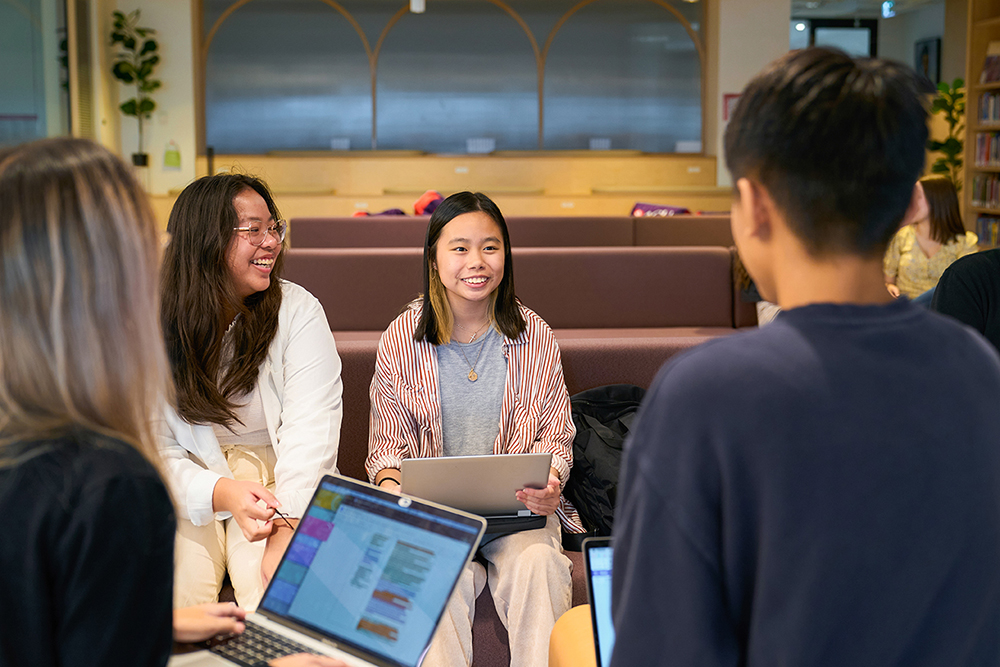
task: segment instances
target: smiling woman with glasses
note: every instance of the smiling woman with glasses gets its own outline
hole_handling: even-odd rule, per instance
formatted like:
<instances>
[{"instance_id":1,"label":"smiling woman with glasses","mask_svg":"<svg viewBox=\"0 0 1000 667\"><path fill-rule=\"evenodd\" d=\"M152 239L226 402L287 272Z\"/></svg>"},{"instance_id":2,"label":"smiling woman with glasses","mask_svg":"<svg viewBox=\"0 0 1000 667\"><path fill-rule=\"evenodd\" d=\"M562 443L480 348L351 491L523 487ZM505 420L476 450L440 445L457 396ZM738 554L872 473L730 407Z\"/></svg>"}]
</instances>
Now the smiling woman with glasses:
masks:
<instances>
[{"instance_id":1,"label":"smiling woman with glasses","mask_svg":"<svg viewBox=\"0 0 1000 667\"><path fill-rule=\"evenodd\" d=\"M199 179L182 191L170 215L161 284L161 319L177 394L176 405L167 410L161 426L161 444L179 507L174 606L182 607L216 600L227 569L240 605L253 610L321 476L335 468L342 412L341 364L323 309L315 298L299 286L280 279L286 228L267 186L257 178L236 174L222 174Z\"/></svg>"}]
</instances>

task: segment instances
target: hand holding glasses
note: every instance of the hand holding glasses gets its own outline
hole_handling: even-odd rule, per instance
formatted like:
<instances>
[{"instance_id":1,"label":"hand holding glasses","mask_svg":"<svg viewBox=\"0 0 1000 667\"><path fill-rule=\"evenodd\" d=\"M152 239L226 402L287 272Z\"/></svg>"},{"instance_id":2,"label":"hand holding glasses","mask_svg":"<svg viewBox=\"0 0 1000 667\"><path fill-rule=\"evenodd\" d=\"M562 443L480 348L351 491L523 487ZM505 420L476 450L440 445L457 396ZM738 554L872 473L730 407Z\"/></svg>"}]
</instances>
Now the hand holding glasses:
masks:
<instances>
[{"instance_id":1,"label":"hand holding glasses","mask_svg":"<svg viewBox=\"0 0 1000 667\"><path fill-rule=\"evenodd\" d=\"M235 227L233 231L240 232L246 232L248 241L251 245L259 247L265 242L268 234L272 234L277 240L279 244L282 243L285 237L287 226L287 222L283 220L277 220L270 227L265 227L259 223L255 222L251 223L244 227Z\"/></svg>"}]
</instances>

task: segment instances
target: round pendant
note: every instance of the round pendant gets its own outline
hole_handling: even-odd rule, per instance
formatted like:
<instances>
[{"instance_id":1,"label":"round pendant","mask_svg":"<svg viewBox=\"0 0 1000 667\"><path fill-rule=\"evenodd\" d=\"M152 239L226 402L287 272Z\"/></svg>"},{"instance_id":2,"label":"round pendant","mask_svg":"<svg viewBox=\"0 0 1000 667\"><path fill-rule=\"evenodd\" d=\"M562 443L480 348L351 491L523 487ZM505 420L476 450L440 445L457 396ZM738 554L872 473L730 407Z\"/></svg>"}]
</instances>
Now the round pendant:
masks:
<instances>
[{"instance_id":1,"label":"round pendant","mask_svg":"<svg viewBox=\"0 0 1000 667\"><path fill-rule=\"evenodd\" d=\"M474 370L470 370L468 377L469 381L474 382L478 379L478 376Z\"/></svg>"}]
</instances>

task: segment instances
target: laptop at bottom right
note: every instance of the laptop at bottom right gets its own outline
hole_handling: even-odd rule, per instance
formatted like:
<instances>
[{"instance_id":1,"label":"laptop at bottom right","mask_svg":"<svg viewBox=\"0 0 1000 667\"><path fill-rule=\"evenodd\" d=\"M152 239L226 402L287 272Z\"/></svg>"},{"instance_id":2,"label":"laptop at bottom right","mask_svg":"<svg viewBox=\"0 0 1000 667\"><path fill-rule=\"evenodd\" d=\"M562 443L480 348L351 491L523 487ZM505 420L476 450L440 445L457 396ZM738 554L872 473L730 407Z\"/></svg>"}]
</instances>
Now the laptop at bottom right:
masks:
<instances>
[{"instance_id":1,"label":"laptop at bottom right","mask_svg":"<svg viewBox=\"0 0 1000 667\"><path fill-rule=\"evenodd\" d=\"M595 537L584 540L583 549L586 571L587 588L592 621L597 667L609 667L615 639L615 632L613 627L611 594L612 588L612 558L613 554L612 537Z\"/></svg>"}]
</instances>

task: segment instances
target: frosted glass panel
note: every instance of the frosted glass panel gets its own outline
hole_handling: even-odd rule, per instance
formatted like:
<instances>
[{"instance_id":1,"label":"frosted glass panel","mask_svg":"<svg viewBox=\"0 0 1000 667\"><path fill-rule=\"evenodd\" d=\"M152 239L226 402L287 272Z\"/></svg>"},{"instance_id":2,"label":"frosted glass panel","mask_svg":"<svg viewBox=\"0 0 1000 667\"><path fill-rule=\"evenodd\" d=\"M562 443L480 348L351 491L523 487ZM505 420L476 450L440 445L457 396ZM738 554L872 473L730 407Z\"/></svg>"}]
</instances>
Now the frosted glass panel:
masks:
<instances>
[{"instance_id":1,"label":"frosted glass panel","mask_svg":"<svg viewBox=\"0 0 1000 667\"><path fill-rule=\"evenodd\" d=\"M330 6L315 0L256 0L237 9L215 35L206 62L206 144L221 153L257 153L285 149L331 149L332 145L342 147L347 139L351 148L370 149L372 118L370 69L362 40L347 20ZM206 9L215 7L215 3L206 3Z\"/></svg>"},{"instance_id":2,"label":"frosted glass panel","mask_svg":"<svg viewBox=\"0 0 1000 667\"><path fill-rule=\"evenodd\" d=\"M815 46L826 46L838 48L855 57L866 57L870 56L871 31L866 28L815 28Z\"/></svg>"},{"instance_id":3,"label":"frosted glass panel","mask_svg":"<svg viewBox=\"0 0 1000 667\"><path fill-rule=\"evenodd\" d=\"M46 136L46 103L44 93L42 35L42 6L40 0L23 0L17 4L0 2L0 63L4 63L0 70L0 146L18 144Z\"/></svg>"},{"instance_id":4,"label":"frosted glass panel","mask_svg":"<svg viewBox=\"0 0 1000 667\"><path fill-rule=\"evenodd\" d=\"M650 152L675 152L678 142L698 142L701 138L701 68L696 48L682 24L661 7L643 0L629 2L597 3L585 7L570 18L555 37L547 61L545 88L545 149L587 149L591 138L611 138L611 148L634 149Z\"/></svg>"},{"instance_id":5,"label":"frosted glass panel","mask_svg":"<svg viewBox=\"0 0 1000 667\"><path fill-rule=\"evenodd\" d=\"M468 138L492 138L498 151L537 148L538 116L537 67L530 41L523 29L505 13L491 3L456 0L436 0L429 3L425 14L407 14L387 37L379 60L378 83L378 148L415 149L433 152L465 152Z\"/></svg>"},{"instance_id":6,"label":"frosted glass panel","mask_svg":"<svg viewBox=\"0 0 1000 667\"><path fill-rule=\"evenodd\" d=\"M321 0L255 0L238 8L222 23L210 47L206 67L206 143L218 152L257 153L285 149L370 149L377 138L377 148L452 153L478 149L525 150L540 148L540 103L544 104L544 149L625 148L661 152L701 150L701 64L696 47L678 16L652 0L601 0L579 9L579 0L506 0L514 15L486 0L432 0L423 14L403 13L392 26L392 17L407 4L400 0L339 0L357 23L373 55L382 37L375 73L376 97L372 99L372 73L363 40L347 19ZM668 2L700 34L703 3ZM204 24L207 32L225 12L233 0L204 0ZM545 60L543 98L539 97L539 60L551 35L551 46Z\"/></svg>"}]
</instances>

